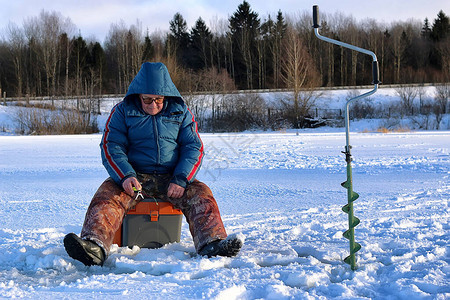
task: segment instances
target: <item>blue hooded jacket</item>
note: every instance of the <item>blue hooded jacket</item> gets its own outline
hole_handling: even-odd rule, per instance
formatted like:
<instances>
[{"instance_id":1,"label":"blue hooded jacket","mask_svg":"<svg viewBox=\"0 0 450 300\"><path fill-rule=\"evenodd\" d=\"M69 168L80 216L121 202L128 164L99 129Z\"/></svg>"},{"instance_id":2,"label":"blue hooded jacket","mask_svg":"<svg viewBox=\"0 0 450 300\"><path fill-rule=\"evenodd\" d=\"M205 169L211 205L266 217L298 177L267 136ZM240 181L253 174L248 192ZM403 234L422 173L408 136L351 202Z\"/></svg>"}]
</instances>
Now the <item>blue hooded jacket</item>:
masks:
<instances>
[{"instance_id":1,"label":"blue hooded jacket","mask_svg":"<svg viewBox=\"0 0 450 300\"><path fill-rule=\"evenodd\" d=\"M193 181L200 168L204 154L203 145L198 132L198 127L193 115L187 107L172 81L165 65L161 63L151 63L145 62L131 83L124 99L113 108L107 121L100 146L103 164L111 177L120 186L125 179L132 176L136 177L136 172L148 174L172 174L171 182L184 187L189 183ZM152 94L165 96L163 108L159 113L153 116L144 112L138 94Z\"/></svg>"}]
</instances>

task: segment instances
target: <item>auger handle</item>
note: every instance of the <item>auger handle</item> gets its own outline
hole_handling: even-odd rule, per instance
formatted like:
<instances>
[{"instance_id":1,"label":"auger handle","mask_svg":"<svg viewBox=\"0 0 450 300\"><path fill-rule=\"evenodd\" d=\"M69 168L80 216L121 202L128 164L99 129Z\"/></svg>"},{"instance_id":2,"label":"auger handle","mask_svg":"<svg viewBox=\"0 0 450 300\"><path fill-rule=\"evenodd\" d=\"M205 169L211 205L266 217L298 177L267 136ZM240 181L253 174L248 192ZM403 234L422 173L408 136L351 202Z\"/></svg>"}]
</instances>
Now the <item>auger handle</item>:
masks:
<instances>
[{"instance_id":1,"label":"auger handle","mask_svg":"<svg viewBox=\"0 0 450 300\"><path fill-rule=\"evenodd\" d=\"M318 5L314 5L313 8L313 26L314 28L318 28L320 27L319 22L320 21L319 18L319 9Z\"/></svg>"},{"instance_id":2,"label":"auger handle","mask_svg":"<svg viewBox=\"0 0 450 300\"><path fill-rule=\"evenodd\" d=\"M378 84L380 83L379 78L379 74L378 61L374 61L373 60L372 65L373 80L372 84Z\"/></svg>"}]
</instances>

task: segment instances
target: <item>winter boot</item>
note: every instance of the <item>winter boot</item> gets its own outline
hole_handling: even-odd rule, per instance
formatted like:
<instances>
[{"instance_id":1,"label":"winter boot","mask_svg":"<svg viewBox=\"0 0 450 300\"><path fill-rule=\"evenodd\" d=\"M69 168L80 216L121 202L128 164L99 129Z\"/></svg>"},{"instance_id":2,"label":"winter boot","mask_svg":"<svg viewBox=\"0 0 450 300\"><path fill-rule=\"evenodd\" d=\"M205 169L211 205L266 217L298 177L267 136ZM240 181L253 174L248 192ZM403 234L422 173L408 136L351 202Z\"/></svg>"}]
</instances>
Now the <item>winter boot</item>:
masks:
<instances>
[{"instance_id":1,"label":"winter boot","mask_svg":"<svg viewBox=\"0 0 450 300\"><path fill-rule=\"evenodd\" d=\"M81 262L86 266L97 265L102 266L105 260L105 254L103 249L94 242L87 240L79 238L76 234L70 233L65 236L64 240L64 244L66 251L70 257L77 260Z\"/></svg>"},{"instance_id":2,"label":"winter boot","mask_svg":"<svg viewBox=\"0 0 450 300\"><path fill-rule=\"evenodd\" d=\"M198 254L202 256L206 256L209 258L215 256L222 256L233 257L237 255L242 247L243 243L238 237L234 236L223 240L217 240L206 245L200 250Z\"/></svg>"}]
</instances>

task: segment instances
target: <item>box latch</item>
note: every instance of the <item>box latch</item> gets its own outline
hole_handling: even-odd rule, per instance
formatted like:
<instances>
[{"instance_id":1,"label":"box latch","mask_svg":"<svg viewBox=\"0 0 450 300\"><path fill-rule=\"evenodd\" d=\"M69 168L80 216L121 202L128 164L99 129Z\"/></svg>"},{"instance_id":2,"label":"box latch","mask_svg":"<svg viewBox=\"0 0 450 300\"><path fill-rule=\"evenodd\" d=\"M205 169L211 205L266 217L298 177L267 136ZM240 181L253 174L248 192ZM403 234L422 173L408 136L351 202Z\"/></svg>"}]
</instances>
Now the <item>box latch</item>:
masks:
<instances>
[{"instance_id":1,"label":"box latch","mask_svg":"<svg viewBox=\"0 0 450 300\"><path fill-rule=\"evenodd\" d=\"M150 218L152 222L157 222L159 218L159 211L151 211L150 214Z\"/></svg>"}]
</instances>

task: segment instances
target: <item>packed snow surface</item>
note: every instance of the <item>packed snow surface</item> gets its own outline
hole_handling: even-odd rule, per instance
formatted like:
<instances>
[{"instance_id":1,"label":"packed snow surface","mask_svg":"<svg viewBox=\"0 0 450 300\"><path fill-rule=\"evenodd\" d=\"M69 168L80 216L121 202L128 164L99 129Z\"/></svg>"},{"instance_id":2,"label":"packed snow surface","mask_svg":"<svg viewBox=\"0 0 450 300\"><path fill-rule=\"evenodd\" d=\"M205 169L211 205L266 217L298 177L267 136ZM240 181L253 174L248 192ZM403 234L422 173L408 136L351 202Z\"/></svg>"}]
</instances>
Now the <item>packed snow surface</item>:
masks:
<instances>
[{"instance_id":1,"label":"packed snow surface","mask_svg":"<svg viewBox=\"0 0 450 300\"><path fill-rule=\"evenodd\" d=\"M136 299L320 299L450 299L450 226L449 222L450 174L450 131L386 133L350 133L353 159L353 184L360 197L355 203L355 214L362 222L355 228L356 239L363 247L357 254L359 268L354 272L342 261L348 254L349 243L341 234L348 228L347 215L340 210L347 200L346 190L339 185L346 179L344 154L345 136L341 129L327 131L295 131L266 133L202 134L207 153L199 179L207 183L215 194L228 234L240 234L246 240L241 252L236 258L208 258L196 256L187 225L183 223L181 242L167 245L160 249L121 248L114 246L103 267L86 267L66 254L62 241L65 234L80 231L90 199L107 175L101 164L99 145L101 135L56 136L0 136L0 297L19 297L45 299L121 299L125 297Z\"/></svg>"}]
</instances>

